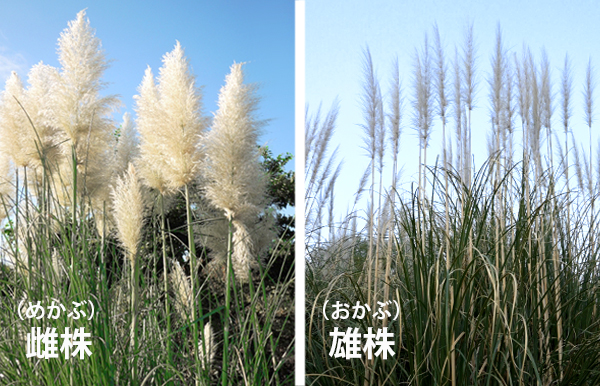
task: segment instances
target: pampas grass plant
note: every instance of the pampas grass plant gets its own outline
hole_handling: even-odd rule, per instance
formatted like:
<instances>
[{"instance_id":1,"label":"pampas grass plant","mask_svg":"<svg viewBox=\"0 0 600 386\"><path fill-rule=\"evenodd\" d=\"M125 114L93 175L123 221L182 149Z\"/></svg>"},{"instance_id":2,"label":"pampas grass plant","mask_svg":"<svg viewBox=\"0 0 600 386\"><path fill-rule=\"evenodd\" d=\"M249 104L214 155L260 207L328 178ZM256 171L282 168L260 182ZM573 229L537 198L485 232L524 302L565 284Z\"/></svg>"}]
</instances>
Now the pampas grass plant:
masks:
<instances>
[{"instance_id":1,"label":"pampas grass plant","mask_svg":"<svg viewBox=\"0 0 600 386\"><path fill-rule=\"evenodd\" d=\"M189 243L192 293L196 293L198 284L196 279L198 266L192 224L189 184L197 178L199 170L199 163L201 156L199 144L200 136L206 125L206 121L201 114L201 96L196 88L194 78L191 73L181 45L177 42L174 50L163 56L163 65L159 71L158 86L155 86L151 70L147 70L140 88L140 95L137 99L140 131L142 139L141 150L141 163L150 169L146 175L152 186L158 189L162 216L164 220L164 191L175 191L183 188L186 201L187 226ZM163 249L164 279L164 291L168 293L167 266L166 253ZM196 318L197 303L194 298L191 304L192 319ZM193 324L193 335L194 343L199 339L197 325ZM164 225L163 221L163 248L165 248ZM169 315L167 299L166 311Z\"/></svg>"},{"instance_id":2,"label":"pampas grass plant","mask_svg":"<svg viewBox=\"0 0 600 386\"><path fill-rule=\"evenodd\" d=\"M282 175L267 176L257 150L259 120L254 119L258 105L251 86L242 85L241 67L235 64L227 81L216 130L231 130L241 141L224 142L220 150L229 151L235 172L243 171L229 182L236 185L238 203L232 208L231 219L244 225L243 232L215 227L209 243L203 231L225 217L223 208L215 209L204 184L215 181L204 163L208 122L202 112L201 95L180 44L164 56L157 82L148 68L140 86L135 119L126 114L119 129L109 114L118 102L114 96L102 96L102 74L109 64L83 10L59 37L59 69L39 63L29 71L29 85L25 88L16 75L10 77L0 103L0 121L7 136L0 137L0 215L2 228L0 246L0 383L31 385L85 385L214 384L219 378L222 385L291 385L293 381L293 334L288 333L293 322L293 277L290 270L277 267L291 253L280 244L293 242L288 235L274 237L272 217L278 208L264 192L276 178L281 183ZM85 328L92 354L82 360L63 357L43 359L28 355L27 334L37 327L55 329L59 337L66 329ZM254 275L248 275L244 284L229 279L227 287L205 268L215 250L227 250L227 240L232 241L236 256L244 256L235 272L239 277L251 265L257 269ZM18 318L30 302L48 307L54 299L69 309L56 318ZM67 316L74 303L94 304L94 315L85 307L86 315L77 320ZM274 161L265 153L263 163Z\"/></svg>"},{"instance_id":3,"label":"pampas grass plant","mask_svg":"<svg viewBox=\"0 0 600 386\"><path fill-rule=\"evenodd\" d=\"M212 128L207 138L205 167L206 173L206 195L211 204L223 212L228 222L227 252L225 265L226 285L225 297L224 356L228 356L229 316L229 308L231 303L230 290L235 280L242 283L251 281L250 271L257 268L259 261L252 253L252 240L248 230L248 219L256 216L264 208L265 179L260 170L256 143L260 129L264 122L257 119L255 113L258 101L255 91L255 85L244 84L243 63L234 63L219 94L218 109L213 121ZM222 377L222 385L226 384L227 366L225 362ZM223 265L223 261L213 260L214 265Z\"/></svg>"},{"instance_id":4,"label":"pampas grass plant","mask_svg":"<svg viewBox=\"0 0 600 386\"><path fill-rule=\"evenodd\" d=\"M131 341L130 345L134 353L137 348L138 288L138 277L139 273L138 256L139 248L144 220L145 204L144 206L141 184L137 176L134 166L131 163L123 177L118 179L115 187L111 192L113 201L115 222L117 231L117 237L125 249L130 265L131 279L130 283L131 289ZM136 363L135 359L132 368L132 378L136 378Z\"/></svg>"},{"instance_id":5,"label":"pampas grass plant","mask_svg":"<svg viewBox=\"0 0 600 386\"><path fill-rule=\"evenodd\" d=\"M477 66L473 25L468 25L462 52L455 50L452 89L446 94L446 63L439 31L434 27L434 54L431 62L427 40L413 58L412 110L403 113L413 116L420 149L419 181L408 191L399 189L400 183L393 178L390 187L367 201L363 230L356 221L362 208L354 206L332 230L309 228L328 224L323 218L315 218L317 211L308 212L307 227L306 327L307 385L380 385L395 384L428 385L593 385L600 382L600 325L597 320L600 283L597 266L598 213L593 201L599 185L590 170L592 151L581 146L573 134L572 84L571 63L567 56L561 78L559 114L554 114L551 65L545 52L538 59L526 45L519 55L508 50L498 26L487 82L488 103L477 100ZM311 185L312 181L328 181L330 175L324 165L334 164L329 133L335 131L336 104L325 120L308 112L307 127L311 145L307 150L307 172L306 208L310 208L332 199L334 189L325 184ZM333 330L366 332L384 326L392 336L394 356L388 359L332 355ZM375 309L372 299L397 303L398 318L380 321L368 311L364 318L332 319L332 304L350 305L366 304ZM391 128L393 177L396 173L399 115L399 74L393 73L387 116ZM472 170L471 131L489 129L489 157L477 171ZM434 115L441 119L443 162L428 165L425 150L429 144ZM583 95L587 130L591 131L593 108L593 69L588 62ZM475 108L488 108L490 128L481 127L471 116ZM456 154L452 160L446 134L446 124L456 127ZM552 141L552 121L560 119L565 141ZM371 224L384 221L391 210L389 232L383 232ZM374 178L366 187L362 178L354 196L360 197L364 189L374 190ZM371 270L371 263L386 259L386 272ZM523 140L523 154L515 154L514 140ZM373 104L363 95L363 109L370 112ZM388 242L388 248L373 248L374 240ZM579 189L569 179L570 170L574 171ZM373 171L374 157L368 153L368 165ZM514 122L518 110L522 124ZM370 56L367 68L374 68ZM326 305L328 320L322 313ZM347 350L353 342L346 339ZM364 348L364 334L359 349Z\"/></svg>"},{"instance_id":6,"label":"pampas grass plant","mask_svg":"<svg viewBox=\"0 0 600 386\"><path fill-rule=\"evenodd\" d=\"M230 67L231 73L226 77L225 85L220 91L218 104L219 108L213 120L212 129L207 137L205 166L206 192L207 197L212 204L222 211L234 229L231 252L231 263L236 279L242 282L248 282L250 269L257 267L258 260L252 256L252 241L247 231L248 219L254 217L263 210L265 199L265 178L260 170L258 149L255 145L264 121L257 119L255 111L258 103L255 85L244 84L243 63L237 63Z\"/></svg>"}]
</instances>

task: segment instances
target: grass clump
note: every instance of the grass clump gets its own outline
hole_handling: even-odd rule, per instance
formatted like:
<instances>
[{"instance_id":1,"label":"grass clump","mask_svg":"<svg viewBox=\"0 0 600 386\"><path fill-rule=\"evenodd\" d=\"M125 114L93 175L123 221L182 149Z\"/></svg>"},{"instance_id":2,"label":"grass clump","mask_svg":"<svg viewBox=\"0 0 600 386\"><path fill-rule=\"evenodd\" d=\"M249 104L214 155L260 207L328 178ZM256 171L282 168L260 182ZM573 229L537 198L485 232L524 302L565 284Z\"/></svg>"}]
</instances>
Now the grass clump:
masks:
<instances>
[{"instance_id":1,"label":"grass clump","mask_svg":"<svg viewBox=\"0 0 600 386\"><path fill-rule=\"evenodd\" d=\"M201 97L179 43L165 57L156 86L150 70L146 71L137 100L137 130L128 114L119 129L107 115L117 98L99 96L103 86L101 77L107 63L83 10L62 34L59 43L60 70L38 64L31 71L27 90L13 73L4 92L0 113L3 133L15 134L2 137L0 150L0 198L3 230L0 253L0 383L46 385L148 385L152 384L291 385L293 381L293 269L293 219L280 213L291 201L283 195L267 196L266 191L276 185L284 192L293 187L293 174L282 171L290 156L273 158L268 149L257 150L256 135L241 143L248 153L244 161L253 165L246 176L264 184L262 191L238 189L237 204L241 209L248 205L247 195L255 198L243 218L246 232L241 237L226 224L233 222L226 209L212 202L208 192L211 181L237 169L237 164L217 170L211 163L215 156L208 151L207 136L216 126L202 114ZM58 335L57 358L28 357L27 334L39 326L42 332L55 329ZM60 334L80 328L90 335L90 355L82 359L64 356ZM30 302L49 307L54 300L67 308L56 318L20 318ZM250 122L258 100L252 94L253 108L248 110L244 104L234 117L220 124L235 133L241 122ZM75 303L93 302L94 317L75 319L68 316ZM246 265L226 269L220 265L223 250L230 256L244 255ZM233 65L240 81L232 88L255 90L243 83L241 65Z\"/></svg>"},{"instance_id":2,"label":"grass clump","mask_svg":"<svg viewBox=\"0 0 600 386\"><path fill-rule=\"evenodd\" d=\"M318 114L307 118L307 161L307 178L311 189L307 197L307 307L306 368L308 385L399 385L593 385L600 382L600 348L598 246L597 208L594 204L599 185L591 170L591 154L580 163L585 153L573 139L565 136L565 148L553 149L552 138L553 93L548 58L544 55L538 64L528 48L513 63L498 30L488 83L490 124L487 161L477 170L472 167L471 132L478 124L471 116L479 86L472 25L467 27L463 52L457 50L453 64L449 67L436 26L432 61L428 44L414 55L412 91L413 125L419 137L421 161L414 188L400 190L397 173L399 128L404 115L403 92L395 61L388 105L381 95L368 50L365 55L364 111L375 111L373 106L389 106L386 122L387 131L368 130L369 165L359 185L351 211L336 223L335 216L311 209L325 207L333 214L333 189L338 173L331 173L336 153L327 153L339 108L336 103L322 124ZM362 334L384 328L392 333L394 357L367 357L366 353L352 359L331 355L333 330L357 329ZM385 172L376 156L385 142L378 136L384 136L392 146L392 186L386 190L373 186ZM337 302L349 305L350 316L356 303L369 305L373 311L361 319L332 320L331 306ZM435 112L442 130L442 160L430 166L426 163ZM571 111L570 65L567 60L562 78L562 127L569 132ZM593 78L588 67L584 93L586 118L593 115ZM393 301L392 317L382 320L373 316L378 302ZM366 190L370 191L364 220L360 218L359 205ZM454 142L445 129L454 123ZM372 127L371 115L366 114L364 128ZM522 156L515 152L517 140L522 141ZM568 170L576 171L577 182L569 178ZM327 300L329 321L322 314ZM447 68L453 69L454 79L448 79ZM371 188L364 182L371 178ZM520 115L521 125L514 123Z\"/></svg>"}]
</instances>

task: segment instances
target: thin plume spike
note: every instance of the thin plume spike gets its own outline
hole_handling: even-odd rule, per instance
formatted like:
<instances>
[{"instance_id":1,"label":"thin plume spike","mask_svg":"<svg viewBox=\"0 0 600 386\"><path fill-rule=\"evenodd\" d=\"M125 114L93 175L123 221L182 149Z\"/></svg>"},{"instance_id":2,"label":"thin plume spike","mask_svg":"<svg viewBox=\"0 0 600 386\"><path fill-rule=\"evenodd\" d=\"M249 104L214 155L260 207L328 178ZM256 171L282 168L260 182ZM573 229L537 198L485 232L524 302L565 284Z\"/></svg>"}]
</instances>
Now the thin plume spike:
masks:
<instances>
[{"instance_id":1,"label":"thin plume spike","mask_svg":"<svg viewBox=\"0 0 600 386\"><path fill-rule=\"evenodd\" d=\"M541 93L542 125L547 129L548 137L551 133L551 122L554 109L552 102L552 94L553 96L551 80L550 65L546 50L542 50L541 69Z\"/></svg>"},{"instance_id":2,"label":"thin plume spike","mask_svg":"<svg viewBox=\"0 0 600 386\"><path fill-rule=\"evenodd\" d=\"M585 172L583 170L581 159L579 152L579 147L575 144L573 147L573 152L575 160L573 165L575 168L576 176L577 180L577 184L581 192L586 191L585 176ZM575 143L572 134L571 135L571 139L573 143Z\"/></svg>"},{"instance_id":3,"label":"thin plume spike","mask_svg":"<svg viewBox=\"0 0 600 386\"><path fill-rule=\"evenodd\" d=\"M436 66L435 81L434 83L437 96L438 115L439 113L443 125L446 124L448 100L446 93L446 83L447 65L445 60L443 48L437 22L434 26L435 48L435 58Z\"/></svg>"},{"instance_id":4,"label":"thin plume spike","mask_svg":"<svg viewBox=\"0 0 600 386\"><path fill-rule=\"evenodd\" d=\"M307 183L306 193L308 197L314 197L316 191L320 191L325 184L325 181L329 178L332 167L336 162L337 147L333 152L329 152L331 141L335 131L335 124L339 110L339 103L335 99L322 124L320 118L321 106L317 111L312 118L307 116L306 123L306 150L305 154Z\"/></svg>"},{"instance_id":5,"label":"thin plume spike","mask_svg":"<svg viewBox=\"0 0 600 386\"><path fill-rule=\"evenodd\" d=\"M528 55L528 61L529 71L531 75L531 93L532 99L530 116L532 125L529 132L530 138L530 145L535 163L536 168L536 173L540 173L542 167L541 162L541 154L542 114L540 82L538 78L538 74L533 56L529 50Z\"/></svg>"},{"instance_id":6,"label":"thin plume spike","mask_svg":"<svg viewBox=\"0 0 600 386\"><path fill-rule=\"evenodd\" d=\"M383 105L383 98L381 92L381 90L378 86L378 91L377 96L378 100L377 107L377 115L376 138L376 153L378 162L377 163L378 172L382 173L384 165L385 145L386 134L385 131L385 117Z\"/></svg>"},{"instance_id":7,"label":"thin plume spike","mask_svg":"<svg viewBox=\"0 0 600 386\"><path fill-rule=\"evenodd\" d=\"M562 74L561 90L562 102L561 108L563 129L565 134L569 132L569 120L572 115L571 97L572 91L572 68L570 60L568 54L565 57L564 66Z\"/></svg>"},{"instance_id":8,"label":"thin plume spike","mask_svg":"<svg viewBox=\"0 0 600 386\"><path fill-rule=\"evenodd\" d=\"M433 116L432 111L432 100L433 96L432 91L431 66L427 35L425 35L425 39L422 51L415 51L413 70L413 82L415 93L413 99L413 106L415 110L414 121L414 126L418 133L420 148L424 149L428 147L431 133L432 121Z\"/></svg>"},{"instance_id":9,"label":"thin plume spike","mask_svg":"<svg viewBox=\"0 0 600 386\"><path fill-rule=\"evenodd\" d=\"M561 81L561 96L562 98L561 103L562 122L564 134L564 155L561 161L564 166L565 181L567 192L567 218L570 218L570 198L569 163L569 147L568 143L569 125L569 121L572 115L571 97L572 91L572 70L570 60L567 53L565 57ZM567 230L570 231L570 222L567 222Z\"/></svg>"},{"instance_id":10,"label":"thin plume spike","mask_svg":"<svg viewBox=\"0 0 600 386\"><path fill-rule=\"evenodd\" d=\"M490 96L491 102L490 117L492 124L492 145L491 154L495 153L501 150L500 135L504 127L503 122L504 92L504 85L506 65L504 48L502 42L502 32L498 24L496 34L496 45L494 53L491 59L492 69L492 76L488 81L490 88Z\"/></svg>"},{"instance_id":11,"label":"thin plume spike","mask_svg":"<svg viewBox=\"0 0 600 386\"><path fill-rule=\"evenodd\" d=\"M397 157L400 145L400 137L402 133L402 128L401 124L403 104L402 89L402 85L400 79L398 58L396 57L393 63L392 79L390 91L390 113L388 113L389 129L389 136L392 148L392 156Z\"/></svg>"},{"instance_id":12,"label":"thin plume spike","mask_svg":"<svg viewBox=\"0 0 600 386\"><path fill-rule=\"evenodd\" d=\"M309 185L314 185L322 167L322 160L327 158L328 151L331 140L335 130L335 123L339 110L339 101L335 99L323 122L321 120L321 111L322 105L320 104L315 114L309 115L309 105L306 106L305 117L305 147L306 153L305 155L306 169L312 171L308 175L310 174Z\"/></svg>"},{"instance_id":13,"label":"thin plume spike","mask_svg":"<svg viewBox=\"0 0 600 386\"><path fill-rule=\"evenodd\" d=\"M585 120L588 126L589 140L589 167L586 167L589 178L589 187L590 195L592 195L592 184L591 180L592 170L592 161L593 157L592 150L592 136L593 112L594 114L593 105L593 97L595 86L595 81L593 75L593 68L590 57L586 71L586 79L584 85L584 92L583 90L584 102ZM592 208L594 203L592 200Z\"/></svg>"},{"instance_id":14,"label":"thin plume spike","mask_svg":"<svg viewBox=\"0 0 600 386\"><path fill-rule=\"evenodd\" d=\"M458 53L458 50L455 46L455 56L453 64L454 75L453 94L454 115L456 126L455 125L457 154L457 168L461 176L464 176L464 162L465 155L463 150L465 142L464 139L464 129L462 125L462 117L463 111L461 93L462 78L460 69L460 65Z\"/></svg>"},{"instance_id":15,"label":"thin plume spike","mask_svg":"<svg viewBox=\"0 0 600 386\"><path fill-rule=\"evenodd\" d=\"M590 57L586 71L586 77L584 85L584 89L583 94L585 102L584 116L587 125L591 128L593 121L593 95L595 88L595 81L593 75L593 68Z\"/></svg>"},{"instance_id":16,"label":"thin plume spike","mask_svg":"<svg viewBox=\"0 0 600 386\"><path fill-rule=\"evenodd\" d=\"M361 126L364 132L363 140L365 149L370 159L371 172L370 197L370 202L374 203L375 181L375 174L378 138L378 124L380 108L380 93L378 80L376 79L371 55L368 46L363 52L363 92L361 98L364 122ZM367 301L370 302L372 294L372 276L374 237L374 207L372 205L368 207L369 212L368 217L368 248L366 264L368 266L366 270L367 280Z\"/></svg>"},{"instance_id":17,"label":"thin plume spike","mask_svg":"<svg viewBox=\"0 0 600 386\"><path fill-rule=\"evenodd\" d=\"M471 184L472 166L472 138L471 113L474 108L474 100L476 92L476 88L477 80L475 75L476 69L476 62L475 46L473 30L473 23L471 22L466 29L463 51L462 69L464 82L463 87L462 94L467 112L466 118L468 123L465 126L465 173L467 186ZM472 254L469 248L469 254Z\"/></svg>"},{"instance_id":18,"label":"thin plume spike","mask_svg":"<svg viewBox=\"0 0 600 386\"><path fill-rule=\"evenodd\" d=\"M362 99L363 113L365 124L361 124L364 134L363 139L364 147L370 159L375 159L378 152L378 132L380 125L380 91L379 84L375 76L372 58L368 46L363 53L363 75L364 79Z\"/></svg>"},{"instance_id":19,"label":"thin plume spike","mask_svg":"<svg viewBox=\"0 0 600 386\"><path fill-rule=\"evenodd\" d=\"M473 23L471 23L466 27L465 44L463 48L462 70L462 74L464 81L464 85L462 91L462 96L467 109L470 111L474 108L474 101L476 90L476 83L477 81L475 75L476 67L475 62L476 58L475 51L475 46L473 30Z\"/></svg>"}]
</instances>

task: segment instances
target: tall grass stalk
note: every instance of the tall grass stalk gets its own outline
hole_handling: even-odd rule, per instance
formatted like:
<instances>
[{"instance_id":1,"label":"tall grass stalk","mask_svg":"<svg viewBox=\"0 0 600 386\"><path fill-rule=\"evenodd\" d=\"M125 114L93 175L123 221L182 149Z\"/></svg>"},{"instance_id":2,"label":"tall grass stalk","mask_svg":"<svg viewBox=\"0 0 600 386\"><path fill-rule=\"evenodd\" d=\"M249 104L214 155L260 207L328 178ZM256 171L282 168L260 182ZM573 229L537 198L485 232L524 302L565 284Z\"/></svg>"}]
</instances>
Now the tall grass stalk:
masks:
<instances>
[{"instance_id":1,"label":"tall grass stalk","mask_svg":"<svg viewBox=\"0 0 600 386\"><path fill-rule=\"evenodd\" d=\"M442 122L442 147L444 175L444 187L446 198L444 204L445 244L446 268L445 275L449 275L451 266L448 256L450 256L450 240L449 236L450 232L449 203L448 193L449 187L449 182L448 169L450 165L447 153L446 124L447 117L446 114L448 102L446 94L446 76L447 70L439 30L436 23L434 27L437 68L436 81L437 99L439 111L439 115ZM455 375L456 359L453 351L454 331L446 331L449 339L448 345L450 352L450 362L448 367L449 377L453 386L455 385L456 379ZM453 299L454 288L448 279L446 283L450 298ZM452 302L449 307L452 308Z\"/></svg>"},{"instance_id":2,"label":"tall grass stalk","mask_svg":"<svg viewBox=\"0 0 600 386\"><path fill-rule=\"evenodd\" d=\"M361 125L364 132L364 147L370 159L370 170L371 184L369 193L370 195L370 203L368 216L369 238L366 275L367 277L367 288L372 288L373 276L373 266L374 262L373 251L374 246L375 214L374 206L375 200L375 174L376 160L378 149L378 126L380 96L379 85L375 75L371 55L368 47L363 53L363 74L364 78L363 91L363 100L364 108L363 115L365 123ZM372 297L371 291L368 292L368 300L370 301Z\"/></svg>"},{"instance_id":3,"label":"tall grass stalk","mask_svg":"<svg viewBox=\"0 0 600 386\"><path fill-rule=\"evenodd\" d=\"M586 123L588 127L589 141L589 150L588 154L589 160L588 182L587 186L591 202L590 223L590 227L594 227L594 219L593 217L595 202L593 182L593 169L592 165L593 163L592 140L592 127L594 116L594 103L593 95L595 87L595 82L593 76L592 62L590 57L586 70L586 74L583 93L584 99L584 115ZM592 248L594 245L593 241Z\"/></svg>"},{"instance_id":4,"label":"tall grass stalk","mask_svg":"<svg viewBox=\"0 0 600 386\"><path fill-rule=\"evenodd\" d=\"M562 121L564 133L564 145L565 143L564 152L562 161L564 166L565 174L565 180L567 199L567 216L569 217L571 212L570 193L569 170L570 163L569 162L569 148L568 141L569 123L572 113L571 101L572 87L572 83L571 66L568 54L566 54L564 64L561 81L561 98L562 96L561 105ZM568 232L570 229L570 225L567 221Z\"/></svg>"},{"instance_id":5,"label":"tall grass stalk","mask_svg":"<svg viewBox=\"0 0 600 386\"><path fill-rule=\"evenodd\" d=\"M194 346L195 359L197 374L202 373L202 364L200 359L199 342L198 330L203 331L203 322L201 318L199 321L200 326L195 322L199 311L202 314L201 302L197 302L196 297L198 292L197 275L198 266L193 227L192 212L189 189L187 183L184 187L186 210L186 216L188 237L190 256L191 290L192 295L191 310L193 324L192 327L192 342ZM199 385L199 379L197 376L196 381L196 385ZM199 305L198 310L196 305L197 303ZM225 372L226 367L224 367L224 374ZM226 336L224 340L228 340Z\"/></svg>"},{"instance_id":6,"label":"tall grass stalk","mask_svg":"<svg viewBox=\"0 0 600 386\"><path fill-rule=\"evenodd\" d=\"M228 341L230 326L229 320L231 304L231 284L234 280L232 266L232 254L233 252L232 247L233 229L232 222L230 219L228 222L227 251L226 276L225 303L224 330L224 334L223 357L224 359L229 357L229 346ZM221 378L221 384L226 386L228 377L227 366L227 361L223 360L223 370Z\"/></svg>"},{"instance_id":7,"label":"tall grass stalk","mask_svg":"<svg viewBox=\"0 0 600 386\"><path fill-rule=\"evenodd\" d=\"M403 105L403 101L398 63L397 57L393 64L393 71L390 95L391 94L390 108L391 112L388 114L390 131L389 135L392 145L392 179L391 188L388 194L387 200L389 203L389 214L393 213L397 191L398 157L400 149L400 140L402 129L401 124ZM390 295L391 272L393 256L393 248L392 236L394 220L390 218L386 227L388 242L387 244L383 299L387 302ZM382 323L383 328L387 326L387 318ZM386 304L386 310L388 309Z\"/></svg>"}]
</instances>

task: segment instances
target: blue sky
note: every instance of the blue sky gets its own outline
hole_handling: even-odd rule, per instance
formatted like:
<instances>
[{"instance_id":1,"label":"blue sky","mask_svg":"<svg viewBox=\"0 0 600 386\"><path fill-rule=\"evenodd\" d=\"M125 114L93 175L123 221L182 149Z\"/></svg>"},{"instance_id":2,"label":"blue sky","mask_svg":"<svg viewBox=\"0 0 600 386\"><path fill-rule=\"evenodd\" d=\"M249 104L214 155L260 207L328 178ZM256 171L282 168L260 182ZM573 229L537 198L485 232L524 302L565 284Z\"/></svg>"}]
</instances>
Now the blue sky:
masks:
<instances>
[{"instance_id":1,"label":"blue sky","mask_svg":"<svg viewBox=\"0 0 600 386\"><path fill-rule=\"evenodd\" d=\"M124 112L134 113L134 97L147 65L151 67L156 76L162 63L162 56L173 49L178 39L189 60L198 85L203 85L203 101L206 114L211 116L216 109L218 93L233 62L247 62L245 69L247 81L260 83L259 93L262 98L258 113L262 119L272 119L264 129L260 144L266 144L277 154L294 151L294 5L292 1L275 0L252 2L240 0L218 1L70 1L57 2L41 1L2 1L0 8L0 87L13 69L25 80L30 67L40 61L59 68L56 52L59 35L80 10L87 8L86 15L101 41L107 58L113 62L105 73L104 80L109 83L104 94L119 94L123 105L115 117L119 122Z\"/></svg>"},{"instance_id":2,"label":"blue sky","mask_svg":"<svg viewBox=\"0 0 600 386\"><path fill-rule=\"evenodd\" d=\"M398 57L405 101L400 159L405 190L410 188L407 182L417 182L418 142L412 123L413 110L409 106L413 94L411 74L415 48L423 46L425 32L433 44L433 24L437 22L447 56L454 57L455 45L461 50L464 39L465 25L473 23L477 57L476 61L478 85L476 92L472 139L476 165L480 166L487 154L486 137L490 129L487 79L491 71L490 60L494 46L496 26L500 23L506 48L520 56L524 43L529 46L536 60L540 60L542 47L546 49L550 62L555 108L553 127L559 127L559 81L566 52L571 57L573 72L573 112L572 125L575 138L588 147L588 132L584 122L582 90L588 58L600 72L600 5L593 1L470 1L446 1L426 0L418 1L306 0L306 100L311 111L315 111L320 102L326 111L335 98L339 100L340 108L335 143L340 145L340 156L344 163L336 191L338 215L342 215L356 190L360 176L368 164L367 156L361 148L363 134L359 124L363 123L360 101L362 82L362 50L369 46L375 68L385 97L391 77L392 60ZM432 163L441 148L441 124L436 117L428 158ZM595 148L598 135L594 133L592 142ZM514 143L521 144L518 133ZM597 123L592 129L598 133Z\"/></svg>"}]
</instances>

